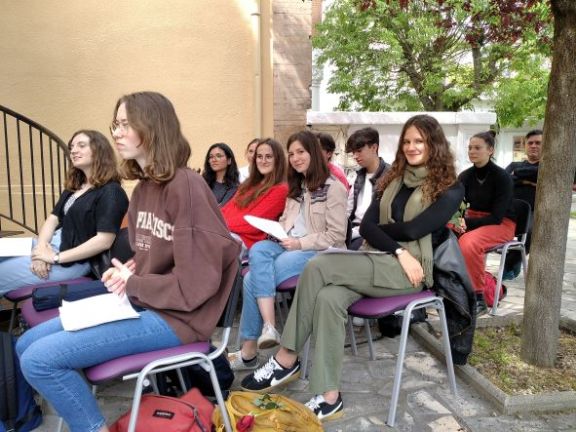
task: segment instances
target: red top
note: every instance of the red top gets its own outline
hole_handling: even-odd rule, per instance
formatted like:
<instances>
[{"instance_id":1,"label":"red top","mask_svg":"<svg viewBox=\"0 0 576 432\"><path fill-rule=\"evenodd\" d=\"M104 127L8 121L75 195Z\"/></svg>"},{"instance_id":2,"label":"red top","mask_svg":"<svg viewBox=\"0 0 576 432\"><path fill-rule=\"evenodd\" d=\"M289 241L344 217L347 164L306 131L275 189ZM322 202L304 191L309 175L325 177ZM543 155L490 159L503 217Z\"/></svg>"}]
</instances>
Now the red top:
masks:
<instances>
[{"instance_id":1,"label":"red top","mask_svg":"<svg viewBox=\"0 0 576 432\"><path fill-rule=\"evenodd\" d=\"M330 171L332 175L336 177L346 188L347 192L348 191L350 190L350 186L347 180L347 178L343 170L336 165L330 162L328 165Z\"/></svg>"},{"instance_id":2,"label":"red top","mask_svg":"<svg viewBox=\"0 0 576 432\"><path fill-rule=\"evenodd\" d=\"M260 196L245 208L239 208L235 196L225 205L221 209L222 213L230 231L240 236L244 243L248 249L255 243L266 238L266 234L245 221L244 216L249 215L255 216L272 220L278 220L284 209L288 192L288 187L286 183L280 183L270 188L267 192Z\"/></svg>"}]
</instances>

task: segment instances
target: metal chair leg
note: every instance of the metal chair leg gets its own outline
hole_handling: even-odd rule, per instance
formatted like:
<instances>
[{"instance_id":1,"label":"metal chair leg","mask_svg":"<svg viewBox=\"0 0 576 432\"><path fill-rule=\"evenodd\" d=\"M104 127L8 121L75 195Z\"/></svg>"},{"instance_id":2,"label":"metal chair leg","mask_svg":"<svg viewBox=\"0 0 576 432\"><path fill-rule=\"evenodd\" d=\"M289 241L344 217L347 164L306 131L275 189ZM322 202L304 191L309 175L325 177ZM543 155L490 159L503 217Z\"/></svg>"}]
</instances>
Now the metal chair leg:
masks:
<instances>
[{"instance_id":1,"label":"metal chair leg","mask_svg":"<svg viewBox=\"0 0 576 432\"><path fill-rule=\"evenodd\" d=\"M348 328L351 347L353 355L356 356L358 355L357 347L356 342L352 321L353 317L349 315L347 324Z\"/></svg>"},{"instance_id":2,"label":"metal chair leg","mask_svg":"<svg viewBox=\"0 0 576 432\"><path fill-rule=\"evenodd\" d=\"M411 315L413 307L409 306L404 312L402 322L402 327L400 339L399 348L395 370L394 377L394 381L387 423L390 427L394 427L395 421L396 413L400 390L401 380L403 369L403 365L404 361Z\"/></svg>"},{"instance_id":3,"label":"metal chair leg","mask_svg":"<svg viewBox=\"0 0 576 432\"><path fill-rule=\"evenodd\" d=\"M500 293L502 285L504 271L505 267L505 263L508 251L508 247L506 244L502 249L501 256L497 278L496 288L495 290L493 304L492 308L489 315L497 315L498 304L500 299Z\"/></svg>"},{"instance_id":4,"label":"metal chair leg","mask_svg":"<svg viewBox=\"0 0 576 432\"><path fill-rule=\"evenodd\" d=\"M422 302L415 301L409 304L405 309L403 313L402 327L398 355L396 364L392 394L387 422L390 427L394 427L399 396L406 350L407 340L410 324L410 320L413 310L429 307L437 310L441 321L443 345L445 354L448 377L450 386L453 394L457 396L456 384L448 333L446 316L442 299L437 298L432 301Z\"/></svg>"},{"instance_id":5,"label":"metal chair leg","mask_svg":"<svg viewBox=\"0 0 576 432\"><path fill-rule=\"evenodd\" d=\"M364 326L367 339L368 343L369 349L370 360L374 360L376 359L375 355L373 342L371 332L370 323L371 319L364 319Z\"/></svg>"},{"instance_id":6,"label":"metal chair leg","mask_svg":"<svg viewBox=\"0 0 576 432\"><path fill-rule=\"evenodd\" d=\"M525 246L522 246L520 250L521 254L522 262L522 266L524 281L524 285L526 286L528 266L526 251Z\"/></svg>"}]
</instances>

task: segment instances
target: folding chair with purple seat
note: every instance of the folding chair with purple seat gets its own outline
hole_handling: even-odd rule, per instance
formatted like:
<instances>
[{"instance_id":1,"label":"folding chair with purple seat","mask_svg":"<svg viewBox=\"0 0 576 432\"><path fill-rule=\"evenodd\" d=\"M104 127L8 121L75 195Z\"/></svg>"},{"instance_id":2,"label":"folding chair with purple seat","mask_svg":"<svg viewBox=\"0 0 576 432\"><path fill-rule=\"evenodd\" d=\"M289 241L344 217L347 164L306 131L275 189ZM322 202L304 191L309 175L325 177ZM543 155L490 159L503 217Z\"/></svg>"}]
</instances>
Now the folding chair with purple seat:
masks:
<instances>
[{"instance_id":1,"label":"folding chair with purple seat","mask_svg":"<svg viewBox=\"0 0 576 432\"><path fill-rule=\"evenodd\" d=\"M425 308L437 309L440 320L442 332L443 345L450 386L453 394L457 395L456 383L448 334L447 322L442 298L437 296L431 291L426 290L416 293L396 296L377 298L366 297L357 301L348 308L349 319L348 323L354 355L357 355L356 347L352 328L351 317L358 317L366 319L365 327L368 340L371 360L375 359L370 328L368 321L397 313L401 313L403 317L401 333L390 408L387 423L390 427L394 426L399 394L411 315L414 310Z\"/></svg>"},{"instance_id":2,"label":"folding chair with purple seat","mask_svg":"<svg viewBox=\"0 0 576 432\"><path fill-rule=\"evenodd\" d=\"M48 282L32 285L27 285L9 292L4 295L6 299L13 303L9 326L9 332L12 332L14 327L18 304L23 301L31 298L34 289L44 287L57 286L63 284L76 284L94 280L88 277L80 277L78 278L56 282Z\"/></svg>"},{"instance_id":3,"label":"folding chair with purple seat","mask_svg":"<svg viewBox=\"0 0 576 432\"><path fill-rule=\"evenodd\" d=\"M59 309L57 308L49 309L41 311L36 311L33 305L33 302L31 298L29 298L22 303L21 308L21 314L22 318L30 329L38 325L55 317L59 316Z\"/></svg>"},{"instance_id":4,"label":"folding chair with purple seat","mask_svg":"<svg viewBox=\"0 0 576 432\"><path fill-rule=\"evenodd\" d=\"M242 286L242 276L239 268L225 309L218 323L218 327L222 328L222 339L216 350L210 352L210 341L201 341L172 348L126 356L108 361L84 370L87 379L93 386L93 393L98 385L121 376L123 380L137 378L128 432L132 432L135 430L142 391L148 376L153 376L157 373L170 370L177 370L183 391L185 388L184 381L180 373L180 369L191 365L199 364L209 372L216 398L224 417L225 428L227 432L233 431L225 406L221 390L212 360L220 356L227 347L239 296Z\"/></svg>"}]
</instances>

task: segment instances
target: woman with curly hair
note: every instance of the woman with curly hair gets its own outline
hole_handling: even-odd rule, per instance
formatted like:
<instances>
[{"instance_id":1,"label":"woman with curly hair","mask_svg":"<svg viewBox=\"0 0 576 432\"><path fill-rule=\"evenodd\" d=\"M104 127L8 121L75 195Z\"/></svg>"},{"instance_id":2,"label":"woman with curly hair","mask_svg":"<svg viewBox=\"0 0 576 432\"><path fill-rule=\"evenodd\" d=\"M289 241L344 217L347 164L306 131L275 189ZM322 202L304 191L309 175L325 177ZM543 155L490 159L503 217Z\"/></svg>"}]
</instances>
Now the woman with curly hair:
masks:
<instances>
[{"instance_id":1,"label":"woman with curly hair","mask_svg":"<svg viewBox=\"0 0 576 432\"><path fill-rule=\"evenodd\" d=\"M384 297L417 292L433 284L433 251L446 235L445 225L457 209L464 195L462 185L457 181L453 156L441 127L435 119L426 115L418 115L409 119L403 127L395 160L391 168L380 180L377 189L378 193L364 216L360 229L365 245L366 254L321 254L309 261L301 276L281 340L281 349L262 366L242 381L242 388L254 391L266 391L296 379L301 372L297 355L310 335L315 341L310 381L310 390L315 396L306 404L320 419L335 418L342 415L343 403L339 391L348 307L363 296ZM387 254L369 254L370 250L383 251Z\"/></svg>"},{"instance_id":2,"label":"woman with curly hair","mask_svg":"<svg viewBox=\"0 0 576 432\"><path fill-rule=\"evenodd\" d=\"M100 254L109 250L115 239L128 206L128 198L121 186L116 157L113 149L107 138L99 132L92 130L79 130L73 134L68 144L71 167L68 171L64 190L54 208L43 224L35 241L31 256L0 258L0 296L19 287L47 282L57 282L90 274L90 260Z\"/></svg>"},{"instance_id":3,"label":"woman with curly hair","mask_svg":"<svg viewBox=\"0 0 576 432\"><path fill-rule=\"evenodd\" d=\"M281 144L270 138L258 141L251 163L248 178L241 184L233 198L222 209L222 213L230 231L241 239L243 243L243 250L250 249L254 243L266 239L266 234L250 224L244 219L244 215L249 215L277 221L284 209L288 190L286 182L286 158Z\"/></svg>"},{"instance_id":4,"label":"woman with curly hair","mask_svg":"<svg viewBox=\"0 0 576 432\"><path fill-rule=\"evenodd\" d=\"M215 143L208 150L204 165L203 177L211 189L220 207L224 206L234 195L237 190L239 182L239 172L233 151L226 143Z\"/></svg>"}]
</instances>

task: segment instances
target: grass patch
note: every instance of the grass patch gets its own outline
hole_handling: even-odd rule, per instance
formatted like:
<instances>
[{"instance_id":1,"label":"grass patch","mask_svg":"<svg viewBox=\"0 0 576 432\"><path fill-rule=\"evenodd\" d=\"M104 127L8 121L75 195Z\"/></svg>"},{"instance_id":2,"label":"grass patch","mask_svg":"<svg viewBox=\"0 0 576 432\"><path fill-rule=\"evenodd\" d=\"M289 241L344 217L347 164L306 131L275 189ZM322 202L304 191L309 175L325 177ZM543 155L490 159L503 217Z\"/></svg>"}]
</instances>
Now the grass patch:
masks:
<instances>
[{"instance_id":1,"label":"grass patch","mask_svg":"<svg viewBox=\"0 0 576 432\"><path fill-rule=\"evenodd\" d=\"M570 214L570 217L576 219L576 211L572 211Z\"/></svg>"},{"instance_id":2,"label":"grass patch","mask_svg":"<svg viewBox=\"0 0 576 432\"><path fill-rule=\"evenodd\" d=\"M505 392L511 395L534 394L545 392L568 391L576 391L576 335L561 329L556 363L554 368L541 368L529 365L520 359L520 349L521 343L520 326L512 325L505 327L476 329L473 352L469 359L469 364L474 367L495 385Z\"/></svg>"}]
</instances>

